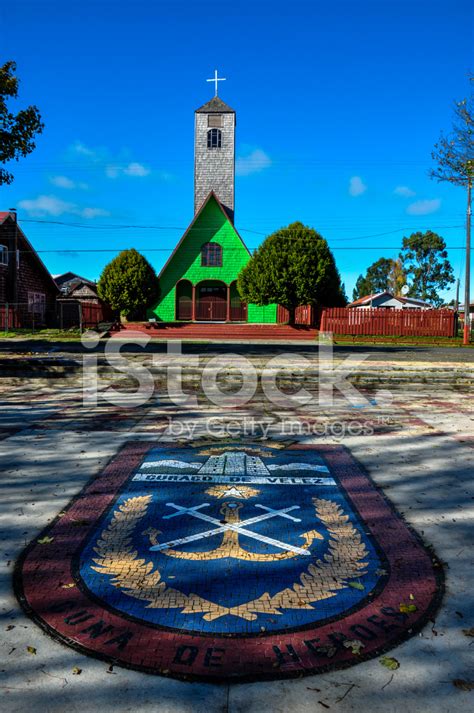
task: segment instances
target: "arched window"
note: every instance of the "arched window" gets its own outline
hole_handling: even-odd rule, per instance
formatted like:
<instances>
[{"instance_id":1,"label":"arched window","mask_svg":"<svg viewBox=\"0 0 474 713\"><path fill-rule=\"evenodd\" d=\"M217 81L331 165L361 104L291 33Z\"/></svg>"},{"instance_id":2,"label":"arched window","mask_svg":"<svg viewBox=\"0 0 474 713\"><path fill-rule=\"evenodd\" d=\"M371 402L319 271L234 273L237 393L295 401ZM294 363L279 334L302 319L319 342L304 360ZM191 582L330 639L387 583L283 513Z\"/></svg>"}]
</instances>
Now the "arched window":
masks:
<instances>
[{"instance_id":1,"label":"arched window","mask_svg":"<svg viewBox=\"0 0 474 713\"><path fill-rule=\"evenodd\" d=\"M222 144L222 134L221 129L213 128L207 131L207 149L217 148L221 148Z\"/></svg>"},{"instance_id":2,"label":"arched window","mask_svg":"<svg viewBox=\"0 0 474 713\"><path fill-rule=\"evenodd\" d=\"M201 266L216 267L222 267L222 246L217 243L212 243L210 242L203 245L201 249Z\"/></svg>"}]
</instances>

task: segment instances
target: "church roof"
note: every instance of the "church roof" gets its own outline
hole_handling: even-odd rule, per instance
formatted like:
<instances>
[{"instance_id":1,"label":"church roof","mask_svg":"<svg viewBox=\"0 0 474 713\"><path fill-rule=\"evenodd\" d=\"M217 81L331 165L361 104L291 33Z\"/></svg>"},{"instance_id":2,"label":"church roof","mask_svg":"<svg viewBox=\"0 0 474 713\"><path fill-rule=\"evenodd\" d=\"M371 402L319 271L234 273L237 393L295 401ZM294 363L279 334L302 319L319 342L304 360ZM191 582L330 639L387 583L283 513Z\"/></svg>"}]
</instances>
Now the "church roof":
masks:
<instances>
[{"instance_id":1,"label":"church roof","mask_svg":"<svg viewBox=\"0 0 474 713\"><path fill-rule=\"evenodd\" d=\"M208 102L196 110L196 113L235 113L235 111L224 102L217 96L215 96Z\"/></svg>"},{"instance_id":2,"label":"church roof","mask_svg":"<svg viewBox=\"0 0 474 713\"><path fill-rule=\"evenodd\" d=\"M201 206L199 210L195 215L193 219L171 254L158 275L159 279L164 274L167 268L197 221L210 201L215 201L215 202L226 219L230 224L235 234L249 255L251 254L242 238L233 224L229 216L224 207L217 197L214 191L211 191Z\"/></svg>"}]
</instances>

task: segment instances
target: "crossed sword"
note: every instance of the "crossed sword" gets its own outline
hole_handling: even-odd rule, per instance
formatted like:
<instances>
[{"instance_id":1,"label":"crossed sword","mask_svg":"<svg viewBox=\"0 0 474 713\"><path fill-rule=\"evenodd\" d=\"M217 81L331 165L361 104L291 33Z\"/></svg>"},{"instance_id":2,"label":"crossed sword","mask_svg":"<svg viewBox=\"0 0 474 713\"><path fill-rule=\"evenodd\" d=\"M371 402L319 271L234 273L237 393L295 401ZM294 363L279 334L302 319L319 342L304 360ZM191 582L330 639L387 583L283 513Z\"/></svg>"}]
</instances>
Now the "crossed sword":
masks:
<instances>
[{"instance_id":1,"label":"crossed sword","mask_svg":"<svg viewBox=\"0 0 474 713\"><path fill-rule=\"evenodd\" d=\"M175 508L176 512L164 516L163 520L186 514L218 526L213 529L150 547L150 551L159 551L212 536L230 530L257 540L267 543L283 550L310 557L310 552L306 549L291 545L246 529L246 526L278 516L289 519L295 522L300 522L301 520L287 513L300 508L297 505L278 510L258 504L254 506L266 511L264 514L243 521L238 524L224 523L199 511L203 508L209 507L210 503L204 503L194 507L187 508L171 503L166 503L167 506Z\"/></svg>"}]
</instances>

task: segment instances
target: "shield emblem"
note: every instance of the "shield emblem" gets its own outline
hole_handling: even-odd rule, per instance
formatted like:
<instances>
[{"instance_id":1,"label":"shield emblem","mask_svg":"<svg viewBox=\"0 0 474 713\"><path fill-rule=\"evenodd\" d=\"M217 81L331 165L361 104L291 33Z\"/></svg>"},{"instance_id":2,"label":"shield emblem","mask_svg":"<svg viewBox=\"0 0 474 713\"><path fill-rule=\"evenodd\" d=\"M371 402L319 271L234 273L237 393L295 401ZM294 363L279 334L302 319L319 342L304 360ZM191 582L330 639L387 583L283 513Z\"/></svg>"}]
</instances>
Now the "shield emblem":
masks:
<instances>
[{"instance_id":1,"label":"shield emblem","mask_svg":"<svg viewBox=\"0 0 474 713\"><path fill-rule=\"evenodd\" d=\"M297 675L351 665L389 649L420 628L438 605L442 590L441 568L434 556L402 520L342 446L291 446L232 443L186 447L138 443L128 445L24 553L16 570L16 588L22 605L43 626L62 641L101 658L138 669L180 677L256 679Z\"/></svg>"}]
</instances>

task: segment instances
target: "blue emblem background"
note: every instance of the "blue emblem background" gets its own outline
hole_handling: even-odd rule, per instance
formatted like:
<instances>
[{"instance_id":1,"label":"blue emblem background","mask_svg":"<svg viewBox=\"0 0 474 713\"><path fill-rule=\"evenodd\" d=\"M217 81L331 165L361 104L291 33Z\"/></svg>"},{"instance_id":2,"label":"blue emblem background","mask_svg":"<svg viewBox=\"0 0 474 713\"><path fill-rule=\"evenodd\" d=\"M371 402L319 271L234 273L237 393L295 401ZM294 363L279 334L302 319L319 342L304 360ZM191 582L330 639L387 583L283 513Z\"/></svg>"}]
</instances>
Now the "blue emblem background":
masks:
<instances>
[{"instance_id":1,"label":"blue emblem background","mask_svg":"<svg viewBox=\"0 0 474 713\"><path fill-rule=\"evenodd\" d=\"M367 598L380 578L381 563L373 541L333 473L304 472L287 470L274 475L279 480L286 479L286 484L255 484L250 476L244 484L241 477L235 477L238 482L257 489L259 494L248 499L230 498L218 499L206 493L216 482L192 482L196 469L167 470L181 479L176 482L133 481L133 475L122 489L114 504L98 522L79 558L79 575L88 589L108 606L125 614L156 625L209 634L242 634L277 631L307 625L341 615ZM317 519L312 501L314 497L330 500L340 505L360 534L368 552L368 572L358 580L363 584L363 590L348 586L323 601L315 602L312 609L282 609L280 614L259 614L254 622L232 615L227 615L210 622L204 620L201 612L182 614L179 608L149 609L147 604L125 594L110 583L111 578L92 569L96 555L94 548L118 507L132 496L152 495L152 500L134 535L133 543L140 557L152 562L166 584L187 594L193 593L224 606L236 606L259 597L266 592L272 595L297 583L312 561L323 558L328 548L329 535L323 523ZM221 521L220 507L231 499L242 503L240 521L262 514L262 510L255 507L257 503L276 509L298 506L290 515L301 518L301 523L277 516L249 526L252 531L300 547L304 544L300 534L314 529L324 536L324 540L315 540L310 547L311 557L299 555L294 558L272 562L251 562L229 558L213 560L193 561L172 558L161 552L151 552L149 538L142 533L151 527L161 531L159 542L165 542L211 529L212 525L186 514L169 519L162 518L175 511L165 504L172 502L187 508L210 502L203 512ZM321 466L325 464L317 452L310 450L277 450L258 446L259 451L268 451L268 459L261 453L265 465L281 465L302 462ZM204 464L209 457L192 448L157 448L148 452L144 463L162 460L173 460ZM182 545L177 549L188 552L204 552L217 548L222 541L222 533L211 537ZM239 534L240 544L248 551L269 553L282 551L259 541ZM337 481L335 485L288 484L292 478L301 476L332 477ZM232 481L231 473L225 479ZM230 443L226 450L233 451ZM144 472L153 473L153 468Z\"/></svg>"}]
</instances>

